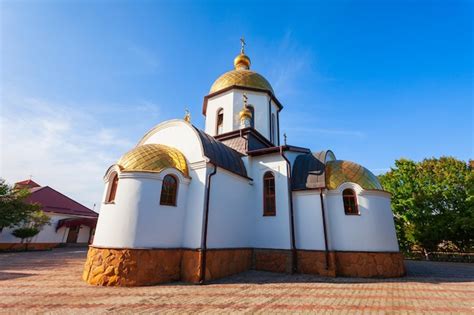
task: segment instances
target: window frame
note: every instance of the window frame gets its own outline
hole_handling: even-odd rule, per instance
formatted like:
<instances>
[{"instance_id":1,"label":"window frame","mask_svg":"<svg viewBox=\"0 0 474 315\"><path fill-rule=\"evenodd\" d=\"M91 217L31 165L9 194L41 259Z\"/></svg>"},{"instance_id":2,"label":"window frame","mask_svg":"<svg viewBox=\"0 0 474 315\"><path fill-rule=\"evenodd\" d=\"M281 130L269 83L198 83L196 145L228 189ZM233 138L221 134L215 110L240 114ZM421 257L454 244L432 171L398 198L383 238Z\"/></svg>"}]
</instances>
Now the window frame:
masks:
<instances>
[{"instance_id":1,"label":"window frame","mask_svg":"<svg viewBox=\"0 0 474 315\"><path fill-rule=\"evenodd\" d=\"M342 191L343 206L345 215L360 215L360 213L358 203L357 194L355 190L351 188L347 188ZM354 211L349 211L349 209L347 209L351 206L347 204L346 199L350 198L353 200ZM350 192L350 194L346 194L346 192Z\"/></svg>"},{"instance_id":2,"label":"window frame","mask_svg":"<svg viewBox=\"0 0 474 315\"><path fill-rule=\"evenodd\" d=\"M219 108L216 113L216 121L215 134L217 135L219 135L225 132L223 130L224 128L224 112L223 108ZM221 124L219 124L219 116L222 116L222 119ZM221 125L221 132L219 132L219 128Z\"/></svg>"},{"instance_id":3,"label":"window frame","mask_svg":"<svg viewBox=\"0 0 474 315\"><path fill-rule=\"evenodd\" d=\"M107 194L105 202L107 204L114 204L115 202L119 179L118 174L117 172L114 172L110 178L108 188Z\"/></svg>"},{"instance_id":4,"label":"window frame","mask_svg":"<svg viewBox=\"0 0 474 315\"><path fill-rule=\"evenodd\" d=\"M170 206L177 207L177 201L179 186L179 180L177 176L173 174L167 174L163 177L162 181L162 185L160 194L160 198L159 202L160 206ZM165 181L167 177L173 178L175 182L175 189L173 198L172 202L168 202L167 200L163 200L163 196L164 188Z\"/></svg>"},{"instance_id":5,"label":"window frame","mask_svg":"<svg viewBox=\"0 0 474 315\"><path fill-rule=\"evenodd\" d=\"M270 171L266 171L263 176L263 216L276 216L276 182L274 173ZM273 180L273 197L271 194L267 194L267 181L269 180ZM268 198L273 198L273 209L268 210ZM271 176L271 178L267 178L267 176Z\"/></svg>"}]
</instances>

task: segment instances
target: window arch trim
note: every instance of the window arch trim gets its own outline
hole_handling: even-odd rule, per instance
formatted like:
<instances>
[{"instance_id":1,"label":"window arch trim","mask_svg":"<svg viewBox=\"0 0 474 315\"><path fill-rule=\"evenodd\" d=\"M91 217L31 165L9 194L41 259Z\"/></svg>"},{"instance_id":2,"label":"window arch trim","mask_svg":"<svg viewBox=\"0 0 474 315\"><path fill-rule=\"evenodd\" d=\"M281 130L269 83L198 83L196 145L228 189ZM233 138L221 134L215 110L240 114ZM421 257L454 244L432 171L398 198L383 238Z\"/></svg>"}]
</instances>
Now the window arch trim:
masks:
<instances>
[{"instance_id":1,"label":"window arch trim","mask_svg":"<svg viewBox=\"0 0 474 315\"><path fill-rule=\"evenodd\" d=\"M176 207L177 205L177 199L179 188L179 183L180 183L179 179L176 175L169 173L164 176L162 180L162 186L160 194L160 205L168 206L172 206ZM171 179L175 181L172 184L172 186L166 186L164 185L170 185L166 183L167 179Z\"/></svg>"},{"instance_id":2,"label":"window arch trim","mask_svg":"<svg viewBox=\"0 0 474 315\"><path fill-rule=\"evenodd\" d=\"M116 203L115 202L115 201L119 180L118 173L116 172L112 172L109 177L107 194L106 197L105 203L110 204Z\"/></svg>"},{"instance_id":3,"label":"window arch trim","mask_svg":"<svg viewBox=\"0 0 474 315\"><path fill-rule=\"evenodd\" d=\"M224 111L222 107L219 107L216 112L215 130L215 134L218 135L222 134L223 133L224 123Z\"/></svg>"},{"instance_id":4,"label":"window arch trim","mask_svg":"<svg viewBox=\"0 0 474 315\"><path fill-rule=\"evenodd\" d=\"M266 171L263 176L263 216L276 216L276 192L275 175L270 171Z\"/></svg>"},{"instance_id":5,"label":"window arch trim","mask_svg":"<svg viewBox=\"0 0 474 315\"><path fill-rule=\"evenodd\" d=\"M358 204L357 195L355 190L350 188L347 188L343 190L342 194L344 211L346 215L360 215Z\"/></svg>"}]
</instances>

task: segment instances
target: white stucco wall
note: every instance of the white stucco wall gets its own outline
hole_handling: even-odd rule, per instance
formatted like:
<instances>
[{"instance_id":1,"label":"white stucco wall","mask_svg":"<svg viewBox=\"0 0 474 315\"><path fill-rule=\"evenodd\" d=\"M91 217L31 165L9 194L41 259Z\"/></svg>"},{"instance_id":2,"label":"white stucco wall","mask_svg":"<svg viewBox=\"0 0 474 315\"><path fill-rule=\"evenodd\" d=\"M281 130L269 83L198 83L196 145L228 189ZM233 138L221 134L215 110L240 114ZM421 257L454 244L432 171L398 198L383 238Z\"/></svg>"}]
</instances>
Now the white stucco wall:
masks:
<instances>
[{"instance_id":1,"label":"white stucco wall","mask_svg":"<svg viewBox=\"0 0 474 315\"><path fill-rule=\"evenodd\" d=\"M168 248L180 247L182 243L182 233L187 203L187 191L190 180L185 178L177 171L173 169L167 169L158 174L146 173L120 173L115 202L111 204L103 204L100 213L93 245L105 247L132 248L151 248L155 247ZM176 206L159 205L162 185L162 179L168 174L172 174L177 177L179 182Z\"/></svg>"},{"instance_id":2,"label":"white stucco wall","mask_svg":"<svg viewBox=\"0 0 474 315\"><path fill-rule=\"evenodd\" d=\"M255 229L253 243L253 247L260 248L272 248L287 249L291 248L288 194L287 187L287 172L286 163L279 154L274 154L270 155L262 156L252 158L252 177L254 180L253 200L255 200L253 207L253 219L255 222ZM276 198L276 216L263 216L263 176L266 171L272 171L275 176Z\"/></svg>"},{"instance_id":3,"label":"white stucco wall","mask_svg":"<svg viewBox=\"0 0 474 315\"><path fill-rule=\"evenodd\" d=\"M202 232L202 222L204 203L206 172L206 163L200 163L200 165L196 165L193 169L190 169L190 175L192 179L187 190L187 203L182 232L182 247L186 248L195 249L200 248Z\"/></svg>"},{"instance_id":4,"label":"white stucco wall","mask_svg":"<svg viewBox=\"0 0 474 315\"><path fill-rule=\"evenodd\" d=\"M269 103L270 105L271 112L275 113L276 119L278 121L278 117L276 114L278 108L266 93L261 92L247 91L236 89L220 94L208 100L206 115L205 132L213 136L216 136L216 123L217 113L220 108L222 108L224 112L224 116L223 133L240 129L240 122L239 113L242 109L243 105L243 93L246 93L248 100L248 105L254 106L254 128L269 140L271 140L270 131ZM275 128L275 133L277 133L277 128Z\"/></svg>"},{"instance_id":5,"label":"white stucco wall","mask_svg":"<svg viewBox=\"0 0 474 315\"><path fill-rule=\"evenodd\" d=\"M252 206L254 203L252 191L251 181L222 169L218 168L216 173L211 180L211 189L208 228L208 248L228 248L251 247L254 233L253 211L256 211Z\"/></svg>"},{"instance_id":6,"label":"white stucco wall","mask_svg":"<svg viewBox=\"0 0 474 315\"><path fill-rule=\"evenodd\" d=\"M67 239L69 228L65 227L61 227L58 231L55 230L59 220L71 218L81 218L81 216L77 216L67 215L45 212L45 214L49 216L51 220L49 225L45 225L40 232L40 233L31 239L31 243L65 243ZM20 243L21 239L15 237L10 233L15 229L8 228L4 228L0 234L0 243ZM89 227L81 225L77 241L77 243L87 243L89 238Z\"/></svg>"},{"instance_id":7,"label":"white stucco wall","mask_svg":"<svg viewBox=\"0 0 474 315\"><path fill-rule=\"evenodd\" d=\"M149 144L153 143L166 145L178 149L185 156L188 163L192 163L199 162L204 160L202 148L198 134L190 124L178 119L164 122L154 127L140 142L140 144Z\"/></svg>"},{"instance_id":8,"label":"white stucco wall","mask_svg":"<svg viewBox=\"0 0 474 315\"><path fill-rule=\"evenodd\" d=\"M294 192L293 196L295 219L295 232L296 246L298 249L313 250L325 250L324 237L324 231L319 190L310 190L308 191L302 191Z\"/></svg>"},{"instance_id":9,"label":"white stucco wall","mask_svg":"<svg viewBox=\"0 0 474 315\"><path fill-rule=\"evenodd\" d=\"M326 198L326 202L328 218L328 227L330 238L330 247L332 250L349 251L382 251L395 252L399 250L393 217L390 205L390 196L387 192L371 191L363 191L357 184L345 183L336 190L327 192ZM360 215L346 215L343 206L342 191L346 188L353 188L357 194L358 204Z\"/></svg>"}]
</instances>

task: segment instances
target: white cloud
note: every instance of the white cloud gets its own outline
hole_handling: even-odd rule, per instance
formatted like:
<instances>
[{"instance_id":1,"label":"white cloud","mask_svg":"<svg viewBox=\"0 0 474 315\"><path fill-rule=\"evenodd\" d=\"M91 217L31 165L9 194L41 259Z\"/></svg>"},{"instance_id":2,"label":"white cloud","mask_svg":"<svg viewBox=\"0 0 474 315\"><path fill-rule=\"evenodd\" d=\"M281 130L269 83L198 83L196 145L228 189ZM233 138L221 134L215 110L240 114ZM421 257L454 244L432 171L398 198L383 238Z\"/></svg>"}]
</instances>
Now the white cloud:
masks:
<instances>
[{"instance_id":1,"label":"white cloud","mask_svg":"<svg viewBox=\"0 0 474 315\"><path fill-rule=\"evenodd\" d=\"M11 184L17 181L27 179L31 174L36 182L42 185L48 185L67 195L89 207L96 203L98 209L103 189L102 178L108 166L114 163L120 155L134 146L135 142L121 136L119 130L106 127L92 114L79 110L80 106L65 106L34 98L12 98L2 97L2 111L0 117L0 137L1 141L0 162L0 177L4 178Z\"/></svg>"}]
</instances>

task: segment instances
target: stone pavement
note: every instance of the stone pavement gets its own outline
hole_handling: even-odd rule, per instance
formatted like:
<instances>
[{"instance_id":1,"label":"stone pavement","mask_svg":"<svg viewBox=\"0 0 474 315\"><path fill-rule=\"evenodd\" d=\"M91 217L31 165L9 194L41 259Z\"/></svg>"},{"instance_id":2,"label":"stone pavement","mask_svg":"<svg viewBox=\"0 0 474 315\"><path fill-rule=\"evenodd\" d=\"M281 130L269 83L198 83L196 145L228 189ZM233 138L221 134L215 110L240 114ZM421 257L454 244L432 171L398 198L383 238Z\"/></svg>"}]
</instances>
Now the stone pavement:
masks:
<instances>
[{"instance_id":1,"label":"stone pavement","mask_svg":"<svg viewBox=\"0 0 474 315\"><path fill-rule=\"evenodd\" d=\"M114 313L231 313L352 313L401 314L412 313L439 314L454 313L474 314L474 265L455 263L442 263L411 261L406 262L408 277L397 279L374 279L328 278L305 275L291 275L252 271L247 272L202 286L196 285L173 284L145 287L99 287L89 286L81 280L82 269L86 254L85 249L69 248L43 252L5 253L0 254L0 313L16 314L23 313L49 313L53 314L78 313L88 314L109 312Z\"/></svg>"}]
</instances>

